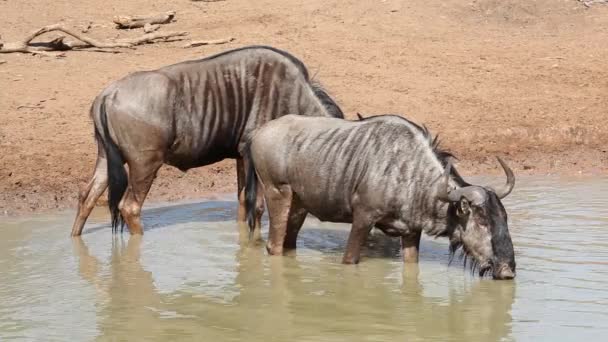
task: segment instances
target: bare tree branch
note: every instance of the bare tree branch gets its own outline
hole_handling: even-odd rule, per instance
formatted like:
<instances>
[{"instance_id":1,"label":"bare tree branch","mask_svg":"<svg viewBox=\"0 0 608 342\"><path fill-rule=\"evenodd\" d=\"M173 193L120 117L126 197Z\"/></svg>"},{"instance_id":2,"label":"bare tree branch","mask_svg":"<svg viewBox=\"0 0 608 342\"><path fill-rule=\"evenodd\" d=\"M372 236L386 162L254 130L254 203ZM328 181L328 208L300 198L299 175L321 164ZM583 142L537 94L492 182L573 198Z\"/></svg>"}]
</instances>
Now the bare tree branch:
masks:
<instances>
[{"instance_id":1,"label":"bare tree branch","mask_svg":"<svg viewBox=\"0 0 608 342\"><path fill-rule=\"evenodd\" d=\"M17 52L47 55L46 51L62 51L92 47L102 49L127 48L151 42L155 40L166 40L170 38L188 35L187 31L168 32L164 33L158 32L153 32L145 34L139 37L114 41L100 41L78 32L64 27L60 24L54 24L42 28L33 32L20 42L12 42L4 43L0 42L0 53L8 53ZM61 36L45 43L32 43L30 42L38 36L53 31L61 32L78 40L76 41L65 41L66 36Z\"/></svg>"},{"instance_id":2,"label":"bare tree branch","mask_svg":"<svg viewBox=\"0 0 608 342\"><path fill-rule=\"evenodd\" d=\"M155 40L161 40L165 41L169 39L169 38L185 36L189 34L187 31L176 31L172 32L158 32L148 33L143 35L139 37L128 39L123 39L118 42L128 43L131 46L139 45L151 42Z\"/></svg>"},{"instance_id":3,"label":"bare tree branch","mask_svg":"<svg viewBox=\"0 0 608 342\"><path fill-rule=\"evenodd\" d=\"M235 38L231 37L227 38L211 40L203 40L193 41L183 46L184 48L188 48L206 45L216 45L223 44L231 42L235 40Z\"/></svg>"}]
</instances>

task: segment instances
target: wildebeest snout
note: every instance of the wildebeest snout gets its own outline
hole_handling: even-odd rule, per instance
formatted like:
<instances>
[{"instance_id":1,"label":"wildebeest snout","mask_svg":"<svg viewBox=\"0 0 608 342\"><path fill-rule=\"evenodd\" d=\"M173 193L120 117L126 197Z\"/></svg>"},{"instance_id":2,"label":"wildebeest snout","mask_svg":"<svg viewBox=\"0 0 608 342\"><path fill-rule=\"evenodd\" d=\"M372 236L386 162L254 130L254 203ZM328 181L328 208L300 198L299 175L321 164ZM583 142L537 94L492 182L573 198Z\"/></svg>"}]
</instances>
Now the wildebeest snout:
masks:
<instances>
[{"instance_id":1,"label":"wildebeest snout","mask_svg":"<svg viewBox=\"0 0 608 342\"><path fill-rule=\"evenodd\" d=\"M511 269L511 267L507 264L503 263L494 268L493 277L494 279L501 280L509 280L514 278L515 276L515 271Z\"/></svg>"}]
</instances>

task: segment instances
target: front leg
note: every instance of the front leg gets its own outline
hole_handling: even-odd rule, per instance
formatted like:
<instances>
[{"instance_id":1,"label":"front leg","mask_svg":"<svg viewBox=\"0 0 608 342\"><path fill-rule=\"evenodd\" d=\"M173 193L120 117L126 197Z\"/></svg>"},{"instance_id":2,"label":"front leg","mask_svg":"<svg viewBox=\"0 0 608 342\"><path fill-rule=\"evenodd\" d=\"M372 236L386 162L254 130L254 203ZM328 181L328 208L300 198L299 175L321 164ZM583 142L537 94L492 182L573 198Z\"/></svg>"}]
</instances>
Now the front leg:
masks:
<instances>
[{"instance_id":1,"label":"front leg","mask_svg":"<svg viewBox=\"0 0 608 342\"><path fill-rule=\"evenodd\" d=\"M353 221L346 248L343 258L343 264L359 264L361 248L375 223L374 219L369 214L363 213L356 213L353 216Z\"/></svg>"}]
</instances>

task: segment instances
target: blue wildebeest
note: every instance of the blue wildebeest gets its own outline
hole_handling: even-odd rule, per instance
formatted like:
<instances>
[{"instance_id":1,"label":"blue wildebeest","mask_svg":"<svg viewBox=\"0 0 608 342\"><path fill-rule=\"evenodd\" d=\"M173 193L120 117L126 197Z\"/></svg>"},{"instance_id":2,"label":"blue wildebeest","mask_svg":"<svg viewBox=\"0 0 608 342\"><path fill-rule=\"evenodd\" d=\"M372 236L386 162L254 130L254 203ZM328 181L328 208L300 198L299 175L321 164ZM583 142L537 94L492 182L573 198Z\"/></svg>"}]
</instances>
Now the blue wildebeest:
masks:
<instances>
[{"instance_id":1,"label":"blue wildebeest","mask_svg":"<svg viewBox=\"0 0 608 342\"><path fill-rule=\"evenodd\" d=\"M360 248L372 227L377 227L387 235L400 237L405 262L417 262L421 233L449 237L451 256L462 246L464 255L472 257L472 269L479 267L481 276L489 272L497 279L511 279L515 274L514 251L507 224L507 214L500 200L509 194L514 186L514 174L502 160L498 159L507 176L506 185L496 189L468 184L451 165L449 153L442 151L427 129L401 117L392 115L375 116L354 121L287 115L260 128L253 133L250 147L251 160L247 178L247 204L250 226L253 227L255 195L258 180L262 183L270 220L267 248L270 255L282 254L285 249L295 248L298 234L306 215L310 213L323 221L353 223L342 262L350 264L359 262Z\"/></svg>"},{"instance_id":2,"label":"blue wildebeest","mask_svg":"<svg viewBox=\"0 0 608 342\"><path fill-rule=\"evenodd\" d=\"M125 221L132 234L143 234L143 229L140 218L141 207L159 168L165 163L176 167L183 171L229 158L237 159L239 206L238 220L245 222L244 197L242 190L245 184L245 168L247 161L242 155L243 142L251 130L275 118L291 113L343 118L343 113L321 86L311 80L303 63L285 51L263 46L251 46L221 53L207 58L179 63L151 71L134 73L107 86L94 100L91 109L98 149L98 156L93 177L80 193L78 210L72 230L72 236L79 236L97 199L109 185L108 201L112 216L113 229ZM263 199L260 193L257 214L258 227L263 208ZM123 164L128 164L128 175Z\"/></svg>"}]
</instances>

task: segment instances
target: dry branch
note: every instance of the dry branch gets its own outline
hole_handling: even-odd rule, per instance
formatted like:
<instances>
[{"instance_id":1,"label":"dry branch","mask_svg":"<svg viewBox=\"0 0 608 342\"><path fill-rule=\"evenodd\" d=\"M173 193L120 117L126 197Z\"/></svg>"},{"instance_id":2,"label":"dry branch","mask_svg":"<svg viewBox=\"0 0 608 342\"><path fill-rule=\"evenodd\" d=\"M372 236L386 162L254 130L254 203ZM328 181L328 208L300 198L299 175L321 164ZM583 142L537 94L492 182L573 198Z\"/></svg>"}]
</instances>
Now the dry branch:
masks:
<instances>
[{"instance_id":1,"label":"dry branch","mask_svg":"<svg viewBox=\"0 0 608 342\"><path fill-rule=\"evenodd\" d=\"M152 41L159 40L167 41L169 38L185 36L189 34L187 31L175 31L173 32L158 32L148 33L136 38L119 40L119 42L130 44L130 46L134 46L152 42Z\"/></svg>"},{"instance_id":2,"label":"dry branch","mask_svg":"<svg viewBox=\"0 0 608 342\"><path fill-rule=\"evenodd\" d=\"M215 2L226 1L224 0L192 0L190 1L197 2Z\"/></svg>"},{"instance_id":3,"label":"dry branch","mask_svg":"<svg viewBox=\"0 0 608 342\"><path fill-rule=\"evenodd\" d=\"M175 11L169 11L165 13L146 15L127 16L125 15L115 16L113 20L117 25L117 28L122 29L130 29L143 27L147 24L153 25L158 24L164 24L168 23L172 21L175 15Z\"/></svg>"},{"instance_id":4,"label":"dry branch","mask_svg":"<svg viewBox=\"0 0 608 342\"><path fill-rule=\"evenodd\" d=\"M203 40L193 41L183 46L184 48L188 48L201 46L206 45L216 45L223 44L231 42L235 40L235 38L231 37L227 38L211 40Z\"/></svg>"},{"instance_id":5,"label":"dry branch","mask_svg":"<svg viewBox=\"0 0 608 342\"><path fill-rule=\"evenodd\" d=\"M145 33L150 33L155 31L159 29L160 27L160 25L156 24L149 24L149 23L144 25L143 29Z\"/></svg>"},{"instance_id":6,"label":"dry branch","mask_svg":"<svg viewBox=\"0 0 608 342\"><path fill-rule=\"evenodd\" d=\"M100 41L85 35L66 28L59 24L47 26L33 32L22 41L18 42L4 43L0 42L0 53L8 53L17 52L37 54L48 55L47 51L61 51L86 48L92 47L101 49L128 48L157 40L166 40L173 37L185 36L189 33L184 31L162 33L158 32L145 34L139 37L114 41ZM79 41L66 41L64 35L45 43L32 43L30 42L38 36L52 31L56 31L64 33L78 40Z\"/></svg>"}]
</instances>

